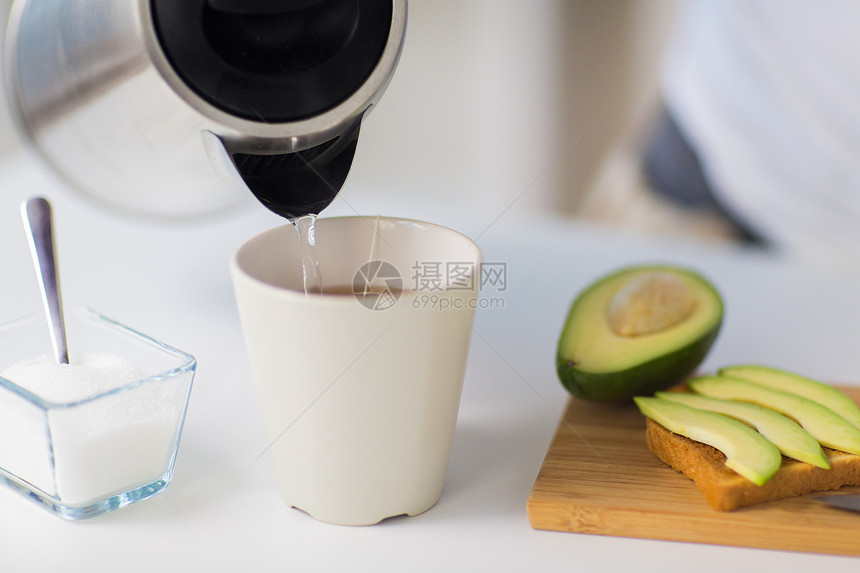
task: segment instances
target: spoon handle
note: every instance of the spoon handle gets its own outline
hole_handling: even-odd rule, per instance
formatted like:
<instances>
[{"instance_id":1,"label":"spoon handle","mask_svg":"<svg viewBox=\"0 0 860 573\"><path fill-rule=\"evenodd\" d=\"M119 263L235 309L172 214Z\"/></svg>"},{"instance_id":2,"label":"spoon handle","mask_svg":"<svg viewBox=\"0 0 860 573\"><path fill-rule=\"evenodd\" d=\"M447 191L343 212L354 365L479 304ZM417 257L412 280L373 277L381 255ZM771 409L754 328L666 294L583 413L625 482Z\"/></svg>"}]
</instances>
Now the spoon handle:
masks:
<instances>
[{"instance_id":1,"label":"spoon handle","mask_svg":"<svg viewBox=\"0 0 860 573\"><path fill-rule=\"evenodd\" d=\"M55 251L51 205L46 199L38 197L26 200L21 207L22 215L27 232L32 256L39 277L43 301L51 330L55 357L58 363L69 364L68 353Z\"/></svg>"}]
</instances>

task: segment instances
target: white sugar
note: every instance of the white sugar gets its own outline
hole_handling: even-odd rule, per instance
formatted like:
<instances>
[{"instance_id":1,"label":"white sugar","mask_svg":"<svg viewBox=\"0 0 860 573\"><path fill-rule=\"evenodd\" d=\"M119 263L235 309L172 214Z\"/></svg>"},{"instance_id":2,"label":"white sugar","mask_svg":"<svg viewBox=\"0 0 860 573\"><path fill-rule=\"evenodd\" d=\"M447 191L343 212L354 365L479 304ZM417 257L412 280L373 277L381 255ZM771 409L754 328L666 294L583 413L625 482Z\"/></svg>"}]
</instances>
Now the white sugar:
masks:
<instances>
[{"instance_id":1,"label":"white sugar","mask_svg":"<svg viewBox=\"0 0 860 573\"><path fill-rule=\"evenodd\" d=\"M2 371L0 375L46 401L60 403L76 401L108 391L143 378L145 374L138 366L123 357L105 353L86 353L73 357L69 364L59 364L51 357L43 356L18 362Z\"/></svg>"},{"instance_id":2,"label":"white sugar","mask_svg":"<svg viewBox=\"0 0 860 573\"><path fill-rule=\"evenodd\" d=\"M120 356L100 353L86 353L72 357L72 364L57 364L51 357L40 357L19 362L3 370L0 375L45 401L54 404L72 404L93 396L97 399L67 407L48 408L47 414L36 404L5 389L0 389L0 467L46 492L59 496L66 503L81 504L155 481L161 477L169 464L176 433L178 416L175 405L161 384L153 380L103 396L107 392L145 378L147 374L133 363Z\"/></svg>"}]
</instances>

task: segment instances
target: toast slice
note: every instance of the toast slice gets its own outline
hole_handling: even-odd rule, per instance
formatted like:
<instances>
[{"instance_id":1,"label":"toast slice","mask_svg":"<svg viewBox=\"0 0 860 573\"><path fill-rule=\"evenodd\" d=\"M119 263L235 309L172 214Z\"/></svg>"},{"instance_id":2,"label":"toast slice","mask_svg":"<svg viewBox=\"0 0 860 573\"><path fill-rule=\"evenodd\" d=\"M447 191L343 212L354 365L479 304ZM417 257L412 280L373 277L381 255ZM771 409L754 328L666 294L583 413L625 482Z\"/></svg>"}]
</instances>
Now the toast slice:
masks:
<instances>
[{"instance_id":1,"label":"toast slice","mask_svg":"<svg viewBox=\"0 0 860 573\"><path fill-rule=\"evenodd\" d=\"M715 448L674 433L650 419L647 419L646 438L648 448L662 461L692 480L704 494L709 504L716 510L728 511L760 503L803 495L817 491L833 490L847 485L860 485L860 456L826 448L822 448L832 464L829 470L821 468L783 456L781 467L775 475L762 486L758 486L725 466L725 455Z\"/></svg>"}]
</instances>

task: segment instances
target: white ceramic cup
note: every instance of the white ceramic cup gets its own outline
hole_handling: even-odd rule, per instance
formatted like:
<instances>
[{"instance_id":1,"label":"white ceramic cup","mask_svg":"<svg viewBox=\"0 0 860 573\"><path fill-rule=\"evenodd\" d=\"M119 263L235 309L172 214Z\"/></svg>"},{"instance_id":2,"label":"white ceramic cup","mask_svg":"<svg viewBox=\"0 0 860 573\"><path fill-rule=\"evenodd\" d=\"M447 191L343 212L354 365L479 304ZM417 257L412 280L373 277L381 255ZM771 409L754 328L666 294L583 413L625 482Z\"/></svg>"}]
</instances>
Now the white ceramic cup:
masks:
<instances>
[{"instance_id":1,"label":"white ceramic cup","mask_svg":"<svg viewBox=\"0 0 860 573\"><path fill-rule=\"evenodd\" d=\"M324 292L333 286L354 285L360 293L366 276L376 274L373 285L396 287L399 274L404 292L363 298L347 294L304 294L299 235L289 224L260 234L243 245L233 258L231 269L243 333L261 406L281 496L287 505L300 508L322 522L355 525L374 524L389 516L422 514L439 499L446 474L460 397L480 279L481 251L470 239L450 229L422 222L388 218L343 217L317 220L316 246Z\"/></svg>"}]
</instances>

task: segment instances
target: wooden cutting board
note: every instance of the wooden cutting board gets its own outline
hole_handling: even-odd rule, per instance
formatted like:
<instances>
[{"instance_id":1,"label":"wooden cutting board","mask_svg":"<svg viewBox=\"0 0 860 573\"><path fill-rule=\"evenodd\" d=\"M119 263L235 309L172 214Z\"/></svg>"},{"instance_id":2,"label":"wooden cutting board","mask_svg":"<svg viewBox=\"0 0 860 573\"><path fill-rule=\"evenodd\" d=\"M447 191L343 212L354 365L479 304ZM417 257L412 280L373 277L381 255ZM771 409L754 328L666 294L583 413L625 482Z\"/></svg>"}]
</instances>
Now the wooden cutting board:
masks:
<instances>
[{"instance_id":1,"label":"wooden cutting board","mask_svg":"<svg viewBox=\"0 0 860 573\"><path fill-rule=\"evenodd\" d=\"M632 403L621 405L592 403L572 398L551 444L527 503L529 519L533 528L561 531L846 555L860 555L860 514L835 509L815 501L808 496L772 502L728 512L713 511L693 482L661 462L647 448L645 440L645 419ZM860 388L840 388L859 403ZM839 492L860 493L860 487L844 488Z\"/></svg>"}]
</instances>

